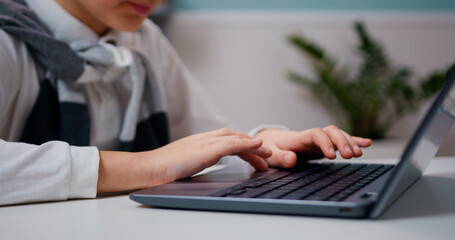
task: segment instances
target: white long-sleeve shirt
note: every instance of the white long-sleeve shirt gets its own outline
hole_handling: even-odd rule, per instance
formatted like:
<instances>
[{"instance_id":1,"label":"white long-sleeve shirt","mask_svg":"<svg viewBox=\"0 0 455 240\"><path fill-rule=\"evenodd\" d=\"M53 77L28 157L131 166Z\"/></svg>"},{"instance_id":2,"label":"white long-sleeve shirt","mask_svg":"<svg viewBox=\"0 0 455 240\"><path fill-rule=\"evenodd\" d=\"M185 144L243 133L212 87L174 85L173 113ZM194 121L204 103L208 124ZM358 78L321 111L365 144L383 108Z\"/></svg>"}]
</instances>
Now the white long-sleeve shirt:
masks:
<instances>
[{"instance_id":1,"label":"white long-sleeve shirt","mask_svg":"<svg viewBox=\"0 0 455 240\"><path fill-rule=\"evenodd\" d=\"M64 142L54 141L37 146L18 142L22 133L25 123L38 95L40 82L43 76L43 70L35 61L23 42L0 29L0 205L40 201L63 200L71 198L92 198L96 196L99 160L99 150L114 150L118 139L122 110L120 106L124 106L128 99L115 87L96 89L92 93L98 95L98 101L88 102L91 124L90 147L79 147L71 146ZM227 120L219 114L208 99L206 94L193 78L161 31L150 20L145 20L139 31L134 33L120 32L115 33L118 39L117 44L138 49L145 55L153 69L161 90L169 122L171 141L195 133L228 126ZM98 40L97 34L76 19L52 0L27 0L28 4L36 13L40 19L50 30L56 38L68 43L77 39Z\"/></svg>"}]
</instances>

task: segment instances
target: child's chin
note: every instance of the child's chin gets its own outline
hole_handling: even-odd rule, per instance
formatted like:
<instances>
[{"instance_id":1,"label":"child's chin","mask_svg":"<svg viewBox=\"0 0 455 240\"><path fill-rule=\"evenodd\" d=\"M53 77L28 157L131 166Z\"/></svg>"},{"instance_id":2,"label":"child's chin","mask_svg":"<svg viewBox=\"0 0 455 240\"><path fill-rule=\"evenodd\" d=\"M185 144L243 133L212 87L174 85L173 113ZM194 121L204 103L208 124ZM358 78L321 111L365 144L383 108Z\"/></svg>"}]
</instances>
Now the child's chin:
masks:
<instances>
[{"instance_id":1,"label":"child's chin","mask_svg":"<svg viewBox=\"0 0 455 240\"><path fill-rule=\"evenodd\" d=\"M112 26L110 27L118 31L130 32L134 32L138 30L142 24L142 22L145 20L143 19L137 19L139 20L131 21L128 23L125 22L120 24L116 24Z\"/></svg>"},{"instance_id":2,"label":"child's chin","mask_svg":"<svg viewBox=\"0 0 455 240\"><path fill-rule=\"evenodd\" d=\"M117 29L115 30L126 32L134 32L138 30L140 26L136 26L138 27L130 28L125 28Z\"/></svg>"}]
</instances>

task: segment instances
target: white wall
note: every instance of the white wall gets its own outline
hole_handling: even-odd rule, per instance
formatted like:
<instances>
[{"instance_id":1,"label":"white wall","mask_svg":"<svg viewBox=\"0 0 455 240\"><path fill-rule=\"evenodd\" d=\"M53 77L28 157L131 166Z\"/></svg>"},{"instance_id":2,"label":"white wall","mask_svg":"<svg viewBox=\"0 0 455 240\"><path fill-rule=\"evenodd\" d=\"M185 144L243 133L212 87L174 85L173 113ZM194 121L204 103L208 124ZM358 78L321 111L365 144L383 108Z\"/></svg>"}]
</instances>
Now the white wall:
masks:
<instances>
[{"instance_id":1,"label":"white wall","mask_svg":"<svg viewBox=\"0 0 455 240\"><path fill-rule=\"evenodd\" d=\"M171 40L189 69L208 91L216 106L240 129L245 131L259 124L266 123L282 124L293 129L302 129L320 127L336 123L306 89L285 79L286 71L291 69L306 74L310 73L306 60L291 46L286 41L286 36L292 33L302 33L318 42L345 64L356 67L360 61L355 52L356 38L352 28L352 22L357 19L364 20L370 32L383 43L391 58L396 63L412 67L417 75L421 76L433 69L447 66L455 61L455 13L429 13L333 12L309 12L296 11L292 12L177 12L173 17L169 30ZM400 121L387 135L394 137L409 137L418 122L417 116L409 116ZM445 144L443 155L455 155L455 127Z\"/></svg>"}]
</instances>

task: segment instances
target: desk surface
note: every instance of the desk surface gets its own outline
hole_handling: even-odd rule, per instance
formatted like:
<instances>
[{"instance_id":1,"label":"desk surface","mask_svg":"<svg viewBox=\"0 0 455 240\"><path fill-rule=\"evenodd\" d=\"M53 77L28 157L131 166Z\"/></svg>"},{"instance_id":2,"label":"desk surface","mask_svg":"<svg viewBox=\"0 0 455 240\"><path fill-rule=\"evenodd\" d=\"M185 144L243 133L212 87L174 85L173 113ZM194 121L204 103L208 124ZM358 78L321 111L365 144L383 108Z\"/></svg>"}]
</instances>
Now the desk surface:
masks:
<instances>
[{"instance_id":1,"label":"desk surface","mask_svg":"<svg viewBox=\"0 0 455 240\"><path fill-rule=\"evenodd\" d=\"M357 220L292 216L193 211L161 209L144 207L128 199L127 195L100 198L89 200L80 200L12 206L0 208L0 239L135 239L148 238L163 239L280 239L289 237L291 239L435 239L453 239L455 233L455 157L434 159L423 176L388 209L379 220Z\"/></svg>"}]
</instances>

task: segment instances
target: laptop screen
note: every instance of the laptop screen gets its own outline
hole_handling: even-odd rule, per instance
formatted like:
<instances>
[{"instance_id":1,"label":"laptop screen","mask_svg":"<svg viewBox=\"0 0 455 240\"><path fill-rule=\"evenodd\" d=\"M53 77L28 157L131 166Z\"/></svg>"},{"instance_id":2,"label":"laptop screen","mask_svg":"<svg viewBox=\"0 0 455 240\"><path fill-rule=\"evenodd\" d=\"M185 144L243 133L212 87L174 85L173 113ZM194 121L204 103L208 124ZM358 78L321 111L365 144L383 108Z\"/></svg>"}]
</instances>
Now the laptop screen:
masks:
<instances>
[{"instance_id":1,"label":"laptop screen","mask_svg":"<svg viewBox=\"0 0 455 240\"><path fill-rule=\"evenodd\" d=\"M380 197L371 214L371 218L379 217L380 213L393 203L406 189L420 177L435 155L450 129L455 119L455 64L447 74L445 84L436 98L424 119L406 148L400 161L379 195Z\"/></svg>"}]
</instances>

